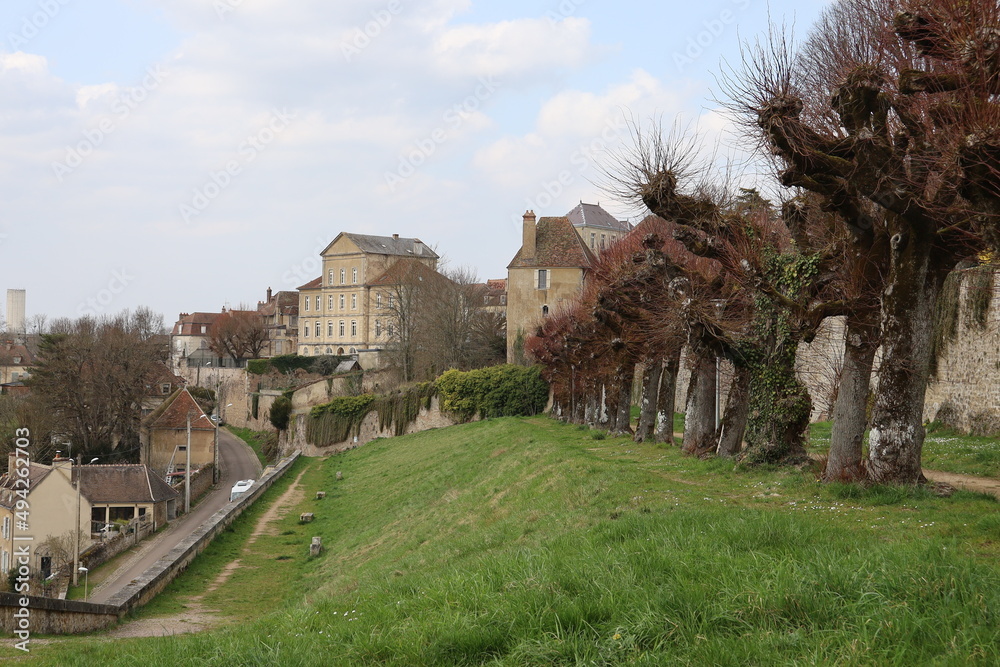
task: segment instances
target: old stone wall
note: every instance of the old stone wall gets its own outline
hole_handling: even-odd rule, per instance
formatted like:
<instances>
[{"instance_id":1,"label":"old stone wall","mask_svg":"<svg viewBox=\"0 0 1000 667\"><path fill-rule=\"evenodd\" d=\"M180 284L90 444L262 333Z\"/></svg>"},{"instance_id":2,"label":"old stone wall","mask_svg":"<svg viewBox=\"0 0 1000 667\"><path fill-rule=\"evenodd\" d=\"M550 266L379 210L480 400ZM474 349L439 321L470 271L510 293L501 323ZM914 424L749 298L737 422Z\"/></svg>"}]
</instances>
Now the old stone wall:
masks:
<instances>
[{"instance_id":1,"label":"old stone wall","mask_svg":"<svg viewBox=\"0 0 1000 667\"><path fill-rule=\"evenodd\" d=\"M954 428L981 434L990 434L1000 431L1000 308L996 298L1000 284L1000 274L994 274L991 284L987 288L991 290L991 304L986 312L985 325L980 326L970 322L970 280L963 280L960 296L956 335L948 344L938 359L936 373L931 377L925 396L924 421L941 421Z\"/></svg>"},{"instance_id":2,"label":"old stone wall","mask_svg":"<svg viewBox=\"0 0 1000 667\"><path fill-rule=\"evenodd\" d=\"M212 486L214 482L214 468L211 464L202 468L193 474L191 478L191 498L192 504L202 495L208 491ZM179 516L183 511L184 498L186 481L182 476L179 482L171 486L181 494L177 499L177 511Z\"/></svg>"},{"instance_id":3,"label":"old stone wall","mask_svg":"<svg viewBox=\"0 0 1000 667\"><path fill-rule=\"evenodd\" d=\"M318 447L306 441L306 422L308 418L308 409L294 416L288 430L280 442L281 452L298 450L305 456L324 456L345 451L360 446L380 437L394 437L395 431L391 425L383 430L379 428L379 419L377 411L370 412L362 421L358 436L326 447ZM433 397L430 409L421 408L415 421L408 425L405 430L406 434L420 432L434 428L442 428L454 425L458 422L446 414L441 412L438 397Z\"/></svg>"}]
</instances>

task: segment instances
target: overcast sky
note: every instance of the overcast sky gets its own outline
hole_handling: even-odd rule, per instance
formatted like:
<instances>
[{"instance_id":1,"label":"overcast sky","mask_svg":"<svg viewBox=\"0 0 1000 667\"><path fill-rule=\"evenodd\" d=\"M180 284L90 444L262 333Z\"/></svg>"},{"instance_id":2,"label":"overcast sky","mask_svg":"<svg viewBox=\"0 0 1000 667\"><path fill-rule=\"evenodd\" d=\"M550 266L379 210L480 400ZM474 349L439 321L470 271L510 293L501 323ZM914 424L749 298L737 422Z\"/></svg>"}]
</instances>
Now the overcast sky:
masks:
<instances>
[{"instance_id":1,"label":"overcast sky","mask_svg":"<svg viewBox=\"0 0 1000 667\"><path fill-rule=\"evenodd\" d=\"M318 252L341 231L418 237L456 266L470 265L482 279L506 277L506 266L520 245L520 216L530 207L539 215L563 215L580 201L599 202L619 218L638 215L600 193L598 166L628 135L623 119L661 117L669 126L677 115L712 139L725 135L725 122L712 101L721 59L738 60L738 42L764 32L769 18L791 24L803 35L826 2L822 0L704 0L697 2L574 0L539 2L524 0L2 0L0 18L0 288L27 288L27 313L74 317L148 305L172 323L180 312L207 311L262 300L266 289L293 289L319 275Z\"/></svg>"}]
</instances>

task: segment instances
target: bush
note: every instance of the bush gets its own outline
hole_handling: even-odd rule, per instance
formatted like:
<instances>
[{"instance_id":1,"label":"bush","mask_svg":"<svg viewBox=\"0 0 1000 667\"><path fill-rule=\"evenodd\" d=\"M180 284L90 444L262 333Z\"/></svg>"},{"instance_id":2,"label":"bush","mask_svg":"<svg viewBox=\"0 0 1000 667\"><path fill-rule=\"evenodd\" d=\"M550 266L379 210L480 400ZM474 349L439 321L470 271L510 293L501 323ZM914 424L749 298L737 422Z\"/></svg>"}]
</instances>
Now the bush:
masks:
<instances>
[{"instance_id":1,"label":"bush","mask_svg":"<svg viewBox=\"0 0 1000 667\"><path fill-rule=\"evenodd\" d=\"M275 399L269 413L269 419L271 423L277 430L282 431L287 430L292 408L292 402L288 397L283 395Z\"/></svg>"},{"instance_id":2,"label":"bush","mask_svg":"<svg viewBox=\"0 0 1000 667\"><path fill-rule=\"evenodd\" d=\"M337 355L325 355L312 357L293 354L275 356L268 359L257 359L248 361L247 366L248 373L258 375L264 375L273 370L283 373L287 373L299 369L323 375L332 374L338 364L349 357Z\"/></svg>"},{"instance_id":3,"label":"bush","mask_svg":"<svg viewBox=\"0 0 1000 667\"><path fill-rule=\"evenodd\" d=\"M440 376L436 382L441 399L441 408L466 421L478 415L482 418L509 416L529 416L542 412L547 402L549 390L548 385L541 377L539 366L528 367L506 364L465 372L451 370Z\"/></svg>"}]
</instances>

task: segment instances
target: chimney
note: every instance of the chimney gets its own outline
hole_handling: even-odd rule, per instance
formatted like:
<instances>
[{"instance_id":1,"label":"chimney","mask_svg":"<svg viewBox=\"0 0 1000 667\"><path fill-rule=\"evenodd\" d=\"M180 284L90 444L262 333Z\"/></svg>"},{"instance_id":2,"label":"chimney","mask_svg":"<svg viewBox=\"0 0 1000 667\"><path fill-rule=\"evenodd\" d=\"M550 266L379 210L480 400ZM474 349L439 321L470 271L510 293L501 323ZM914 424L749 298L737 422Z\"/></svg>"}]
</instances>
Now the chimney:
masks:
<instances>
[{"instance_id":1,"label":"chimney","mask_svg":"<svg viewBox=\"0 0 1000 667\"><path fill-rule=\"evenodd\" d=\"M527 210L523 217L522 257L527 258L533 258L536 253L536 218L533 210Z\"/></svg>"},{"instance_id":2,"label":"chimney","mask_svg":"<svg viewBox=\"0 0 1000 667\"><path fill-rule=\"evenodd\" d=\"M272 299L272 291L271 287L267 287L266 298L266 302L269 303Z\"/></svg>"},{"instance_id":3,"label":"chimney","mask_svg":"<svg viewBox=\"0 0 1000 667\"><path fill-rule=\"evenodd\" d=\"M422 243L419 239L415 239L413 246L413 253L416 257L422 255L422 247L423 247Z\"/></svg>"},{"instance_id":4,"label":"chimney","mask_svg":"<svg viewBox=\"0 0 1000 667\"><path fill-rule=\"evenodd\" d=\"M63 475L71 484L73 480L73 463L72 459L57 456L53 459L51 468Z\"/></svg>"},{"instance_id":5,"label":"chimney","mask_svg":"<svg viewBox=\"0 0 1000 667\"><path fill-rule=\"evenodd\" d=\"M398 233L395 233L391 235L394 240L398 240L399 238L399 237Z\"/></svg>"}]
</instances>

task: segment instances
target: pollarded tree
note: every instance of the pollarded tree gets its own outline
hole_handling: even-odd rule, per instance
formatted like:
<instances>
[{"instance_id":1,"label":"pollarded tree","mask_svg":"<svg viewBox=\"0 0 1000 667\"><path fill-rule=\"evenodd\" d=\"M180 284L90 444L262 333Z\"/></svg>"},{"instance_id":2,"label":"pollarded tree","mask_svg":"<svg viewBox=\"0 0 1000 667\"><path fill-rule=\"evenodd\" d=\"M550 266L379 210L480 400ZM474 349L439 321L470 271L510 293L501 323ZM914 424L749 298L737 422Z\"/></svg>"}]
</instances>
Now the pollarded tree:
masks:
<instances>
[{"instance_id":1,"label":"pollarded tree","mask_svg":"<svg viewBox=\"0 0 1000 667\"><path fill-rule=\"evenodd\" d=\"M782 183L809 190L824 198L854 233L883 224L888 247L884 255L873 258L884 278L880 334L883 353L873 411L867 473L876 482L916 483L923 479L920 464L924 433L922 411L931 353L933 312L945 277L961 260L974 254L995 237L1000 170L1000 109L995 98L1000 88L1000 10L994 0L930 0L918 3L899 0L843 0L830 7L797 57L779 36L750 55L742 82L735 87L736 109L758 128L762 142L782 160Z\"/></svg>"}]
</instances>

